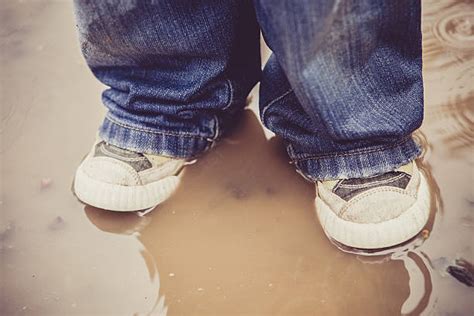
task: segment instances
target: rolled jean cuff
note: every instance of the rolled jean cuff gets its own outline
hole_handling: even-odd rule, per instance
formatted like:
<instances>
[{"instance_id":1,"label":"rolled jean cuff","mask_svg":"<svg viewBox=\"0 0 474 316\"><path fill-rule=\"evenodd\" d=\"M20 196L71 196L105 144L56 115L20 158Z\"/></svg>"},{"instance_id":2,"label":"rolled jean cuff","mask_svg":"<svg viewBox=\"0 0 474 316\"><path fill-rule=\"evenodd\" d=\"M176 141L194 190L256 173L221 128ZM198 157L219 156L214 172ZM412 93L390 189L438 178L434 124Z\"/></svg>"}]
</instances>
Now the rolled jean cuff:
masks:
<instances>
[{"instance_id":1,"label":"rolled jean cuff","mask_svg":"<svg viewBox=\"0 0 474 316\"><path fill-rule=\"evenodd\" d=\"M314 182L323 180L327 180L368 177L392 171L403 165L415 159L421 154L422 150L421 146L411 136L390 145L378 146L344 152L329 154L313 155L301 152L291 145L288 146L288 153L293 163L301 174L309 180Z\"/></svg>"},{"instance_id":2,"label":"rolled jean cuff","mask_svg":"<svg viewBox=\"0 0 474 316\"><path fill-rule=\"evenodd\" d=\"M137 152L164 156L176 158L193 158L204 152L212 146L214 139L208 138L198 135L180 132L176 133L151 129L140 128L133 126L126 125L106 117L103 122L99 130L99 137L103 140L115 146Z\"/></svg>"}]
</instances>

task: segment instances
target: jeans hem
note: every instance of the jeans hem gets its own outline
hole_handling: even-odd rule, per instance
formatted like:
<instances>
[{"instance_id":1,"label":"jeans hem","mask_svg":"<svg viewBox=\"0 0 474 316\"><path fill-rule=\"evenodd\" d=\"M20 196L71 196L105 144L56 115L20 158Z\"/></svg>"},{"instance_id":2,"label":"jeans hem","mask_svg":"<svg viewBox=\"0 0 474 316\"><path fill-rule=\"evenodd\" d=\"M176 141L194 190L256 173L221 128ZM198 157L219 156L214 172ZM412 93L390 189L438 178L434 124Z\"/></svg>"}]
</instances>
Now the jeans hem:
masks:
<instances>
[{"instance_id":1,"label":"jeans hem","mask_svg":"<svg viewBox=\"0 0 474 316\"><path fill-rule=\"evenodd\" d=\"M103 140L115 146L137 152L183 159L193 158L210 148L214 142L214 139L188 133L180 132L176 133L145 128L139 128L123 124L106 117L103 122L99 130L99 137Z\"/></svg>"},{"instance_id":2,"label":"jeans hem","mask_svg":"<svg viewBox=\"0 0 474 316\"><path fill-rule=\"evenodd\" d=\"M417 158L422 152L421 147L411 136L388 146L378 146L338 153L315 155L296 152L295 148L290 144L288 147L288 153L291 159L291 163L295 165L298 171L308 180L313 182L327 180L368 177L392 171L405 164Z\"/></svg>"},{"instance_id":3,"label":"jeans hem","mask_svg":"<svg viewBox=\"0 0 474 316\"><path fill-rule=\"evenodd\" d=\"M260 118L263 125L268 128L268 124L266 122L266 118L265 114L268 109L274 104L284 99L294 91L292 90L294 89L290 88L282 94L272 100L262 107L260 111Z\"/></svg>"}]
</instances>

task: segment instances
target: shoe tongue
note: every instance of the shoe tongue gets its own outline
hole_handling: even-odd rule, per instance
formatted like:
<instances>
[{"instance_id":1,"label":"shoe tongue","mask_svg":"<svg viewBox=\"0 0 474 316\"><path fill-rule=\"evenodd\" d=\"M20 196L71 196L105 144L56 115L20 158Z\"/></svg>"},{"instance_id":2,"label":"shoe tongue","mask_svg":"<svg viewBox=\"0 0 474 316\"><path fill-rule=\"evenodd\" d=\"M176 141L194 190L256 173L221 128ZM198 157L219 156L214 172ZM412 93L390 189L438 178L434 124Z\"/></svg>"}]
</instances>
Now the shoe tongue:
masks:
<instances>
[{"instance_id":1,"label":"shoe tongue","mask_svg":"<svg viewBox=\"0 0 474 316\"><path fill-rule=\"evenodd\" d=\"M409 163L404 165L395 170L396 171L404 172L405 173L411 176L413 173L413 163L411 162Z\"/></svg>"},{"instance_id":2,"label":"shoe tongue","mask_svg":"<svg viewBox=\"0 0 474 316\"><path fill-rule=\"evenodd\" d=\"M102 141L96 144L94 153L94 157L106 157L121 161L127 164L132 167L135 171L140 172L152 168L152 164L143 154L126 149L121 148L105 142L106 141Z\"/></svg>"},{"instance_id":3,"label":"shoe tongue","mask_svg":"<svg viewBox=\"0 0 474 316\"><path fill-rule=\"evenodd\" d=\"M174 158L164 156L149 154L141 153L126 149L121 148L104 142L100 142L96 148L96 155L100 155L100 151L105 149L105 152L101 153L106 155L112 154L114 158L119 159L142 159L148 162L149 165L148 168L153 166L156 167L163 165L168 162L174 160Z\"/></svg>"},{"instance_id":4,"label":"shoe tongue","mask_svg":"<svg viewBox=\"0 0 474 316\"><path fill-rule=\"evenodd\" d=\"M163 156L147 154L143 154L149 161L153 163L154 166L159 166L164 164L174 159L172 158Z\"/></svg>"},{"instance_id":5,"label":"shoe tongue","mask_svg":"<svg viewBox=\"0 0 474 316\"><path fill-rule=\"evenodd\" d=\"M332 189L336 186L339 181L342 181L340 180L327 180L322 182L323 186L330 191L332 191Z\"/></svg>"},{"instance_id":6,"label":"shoe tongue","mask_svg":"<svg viewBox=\"0 0 474 316\"><path fill-rule=\"evenodd\" d=\"M414 163L410 162L409 163L402 166L391 172L384 174L372 177L365 179L372 179L376 182L380 177L384 177L384 175L388 175L390 173L401 173L399 172L405 173L409 176L411 176L413 172L413 164ZM351 182L357 179L337 179L335 180L327 180L322 182L323 186L327 189L331 191L341 182ZM370 181L363 181L364 178L360 178L361 180L370 186Z\"/></svg>"},{"instance_id":7,"label":"shoe tongue","mask_svg":"<svg viewBox=\"0 0 474 316\"><path fill-rule=\"evenodd\" d=\"M128 159L133 159L142 158L143 156L141 153L135 152L127 149L121 148L111 144L104 142L106 141L102 141L98 143L97 144L95 148L95 155L98 156L104 156L116 158L121 159L119 158Z\"/></svg>"}]
</instances>

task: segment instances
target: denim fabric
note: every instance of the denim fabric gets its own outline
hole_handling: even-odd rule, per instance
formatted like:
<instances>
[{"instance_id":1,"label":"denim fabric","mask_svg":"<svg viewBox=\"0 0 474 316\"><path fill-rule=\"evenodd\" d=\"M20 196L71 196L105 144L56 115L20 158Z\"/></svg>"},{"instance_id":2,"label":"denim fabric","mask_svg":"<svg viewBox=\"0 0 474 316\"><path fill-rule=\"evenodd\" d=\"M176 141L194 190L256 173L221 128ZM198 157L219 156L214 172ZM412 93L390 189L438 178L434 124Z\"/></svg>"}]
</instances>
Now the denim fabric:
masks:
<instances>
[{"instance_id":1,"label":"denim fabric","mask_svg":"<svg viewBox=\"0 0 474 316\"><path fill-rule=\"evenodd\" d=\"M251 2L243 0L210 1L164 0L155 1L117 0L99 1L77 0L75 4L81 48L88 64L95 76L110 89L103 91L102 100L108 111L100 130L100 136L108 142L120 147L144 153L157 153L168 156L181 157L193 157L205 150L228 129L245 105L246 96L260 77L259 29Z\"/></svg>"},{"instance_id":2,"label":"denim fabric","mask_svg":"<svg viewBox=\"0 0 474 316\"><path fill-rule=\"evenodd\" d=\"M365 177L390 171L417 157L421 150L410 135L420 126L423 115L423 94L421 44L421 3L415 0L380 1L372 0L330 0L246 1L239 0L201 1L167 0L143 1L96 1L76 0L75 4L82 51L94 75L110 88L103 93L103 102L109 111L100 131L101 137L114 145L136 151L178 157L193 157L204 151L238 120L238 115L252 86L261 78L260 97L261 118L264 125L286 140L290 157L300 172L310 180ZM260 70L259 42L259 26L273 53L262 74Z\"/></svg>"},{"instance_id":3,"label":"denim fabric","mask_svg":"<svg viewBox=\"0 0 474 316\"><path fill-rule=\"evenodd\" d=\"M299 170L310 180L364 177L393 170L418 156L421 150L411 137L411 133L422 124L423 112L423 92L421 46L421 1L404 0L390 1L362 0L352 1L317 1L318 5L294 1L276 1L268 5L266 0L257 2L259 20L266 40L274 53L264 70L261 86L261 114L264 125L289 141L288 153Z\"/></svg>"}]
</instances>

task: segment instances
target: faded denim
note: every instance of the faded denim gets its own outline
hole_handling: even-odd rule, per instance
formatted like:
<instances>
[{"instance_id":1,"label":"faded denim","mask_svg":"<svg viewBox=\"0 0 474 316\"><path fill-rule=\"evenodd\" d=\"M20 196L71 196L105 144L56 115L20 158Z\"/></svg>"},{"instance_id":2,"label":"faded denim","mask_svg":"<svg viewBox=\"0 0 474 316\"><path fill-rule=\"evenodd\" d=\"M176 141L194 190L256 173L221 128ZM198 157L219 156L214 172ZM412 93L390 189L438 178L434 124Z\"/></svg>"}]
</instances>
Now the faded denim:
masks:
<instances>
[{"instance_id":1,"label":"faded denim","mask_svg":"<svg viewBox=\"0 0 474 316\"><path fill-rule=\"evenodd\" d=\"M101 138L115 145L136 151L185 158L195 157L206 150L237 122L250 89L260 80L260 113L263 124L287 141L289 157L300 172L310 180L365 177L390 171L420 155L420 148L410 135L421 125L423 114L423 93L421 43L421 2L414 0L380 1L372 0L345 1L305 0L279 1L211 0L97 1L75 0L75 8L82 51L94 75L109 88L103 92L102 101L109 110L100 129ZM260 29L273 54L262 72L260 67L259 40Z\"/></svg>"}]
</instances>

